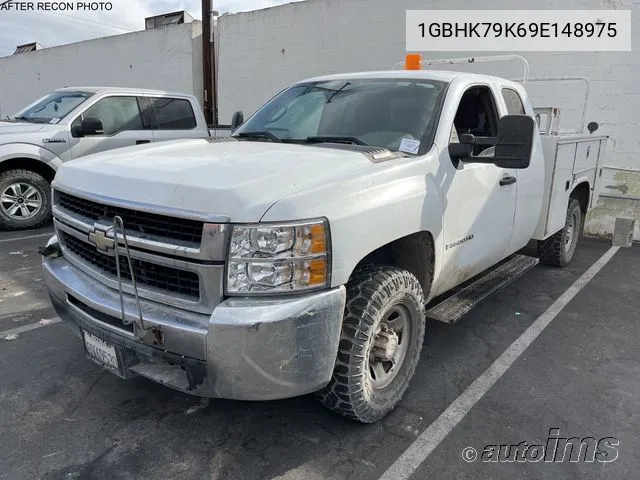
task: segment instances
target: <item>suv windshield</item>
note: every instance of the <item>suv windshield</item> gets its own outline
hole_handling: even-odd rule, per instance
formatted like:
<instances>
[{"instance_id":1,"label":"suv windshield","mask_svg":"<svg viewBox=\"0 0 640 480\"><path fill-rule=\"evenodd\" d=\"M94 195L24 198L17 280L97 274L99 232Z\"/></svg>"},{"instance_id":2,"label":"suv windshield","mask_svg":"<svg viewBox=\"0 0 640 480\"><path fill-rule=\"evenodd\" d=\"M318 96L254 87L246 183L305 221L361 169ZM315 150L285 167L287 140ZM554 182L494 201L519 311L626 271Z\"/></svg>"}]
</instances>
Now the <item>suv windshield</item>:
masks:
<instances>
[{"instance_id":1,"label":"suv windshield","mask_svg":"<svg viewBox=\"0 0 640 480\"><path fill-rule=\"evenodd\" d=\"M399 150L402 139L422 140L429 139L438 116L439 101L445 89L445 82L424 80L391 78L387 79L344 79L297 84L283 91L268 102L253 115L232 136L265 140L315 143L335 139L344 143L363 144L395 150Z\"/></svg>"},{"instance_id":2,"label":"suv windshield","mask_svg":"<svg viewBox=\"0 0 640 480\"><path fill-rule=\"evenodd\" d=\"M66 91L62 92L54 92L40 99L14 115L15 120L22 120L34 123L57 123L78 106L93 95L92 93L77 91Z\"/></svg>"}]
</instances>

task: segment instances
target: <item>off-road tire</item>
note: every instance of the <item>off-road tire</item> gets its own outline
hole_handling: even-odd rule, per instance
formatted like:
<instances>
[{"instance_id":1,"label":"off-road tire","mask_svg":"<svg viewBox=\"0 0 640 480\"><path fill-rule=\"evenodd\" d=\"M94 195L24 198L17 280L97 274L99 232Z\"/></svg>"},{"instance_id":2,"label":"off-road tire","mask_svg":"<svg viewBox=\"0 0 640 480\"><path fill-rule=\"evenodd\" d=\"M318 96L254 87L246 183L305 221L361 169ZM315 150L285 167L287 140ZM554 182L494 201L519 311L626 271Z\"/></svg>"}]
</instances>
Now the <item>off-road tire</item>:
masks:
<instances>
[{"instance_id":1,"label":"off-road tire","mask_svg":"<svg viewBox=\"0 0 640 480\"><path fill-rule=\"evenodd\" d=\"M337 357L332 378L327 386L317 393L322 404L331 410L351 419L364 423L372 423L378 421L394 409L405 393L413 376L421 353L425 330L425 299L420 283L416 277L407 271L395 267L368 265L355 272L347 285L347 298L342 330ZM407 311L409 338L405 355L396 375L386 387L379 389L372 388L369 370L369 355L377 328L387 311L400 303Z\"/></svg>"},{"instance_id":2,"label":"off-road tire","mask_svg":"<svg viewBox=\"0 0 640 480\"><path fill-rule=\"evenodd\" d=\"M572 261L576 248L580 241L584 227L584 216L578 200L574 197L570 197L568 205L565 227L547 239L538 243L538 254L541 264L558 267L565 267ZM572 236L569 250L565 249L568 234ZM575 223L572 228L570 226L571 220L574 215L578 218L577 226Z\"/></svg>"},{"instance_id":3,"label":"off-road tire","mask_svg":"<svg viewBox=\"0 0 640 480\"><path fill-rule=\"evenodd\" d=\"M6 214L2 208L0 208L0 230L20 230L37 228L48 222L51 218L51 209L50 186L49 182L43 177L35 172L23 169L11 169L0 173L0 192L4 192L7 187L14 183L24 183L33 186L39 192L42 203L41 207L37 214L30 218L23 220L17 219Z\"/></svg>"}]
</instances>

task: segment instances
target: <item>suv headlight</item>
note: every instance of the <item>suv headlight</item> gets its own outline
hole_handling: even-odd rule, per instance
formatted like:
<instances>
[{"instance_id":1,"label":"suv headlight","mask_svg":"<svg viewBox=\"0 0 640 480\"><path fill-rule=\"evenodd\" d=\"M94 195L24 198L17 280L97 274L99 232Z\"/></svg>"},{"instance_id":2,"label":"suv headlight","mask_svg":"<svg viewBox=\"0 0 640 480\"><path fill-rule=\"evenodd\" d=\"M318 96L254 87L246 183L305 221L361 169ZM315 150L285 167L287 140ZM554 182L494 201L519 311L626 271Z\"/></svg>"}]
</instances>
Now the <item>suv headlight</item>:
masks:
<instances>
[{"instance_id":1,"label":"suv headlight","mask_svg":"<svg viewBox=\"0 0 640 480\"><path fill-rule=\"evenodd\" d=\"M328 223L324 220L305 222L293 222L284 224L262 224L234 225L232 228L227 267L225 289L226 294L260 294L305 291L327 287L330 281L329 262L329 234Z\"/></svg>"}]
</instances>

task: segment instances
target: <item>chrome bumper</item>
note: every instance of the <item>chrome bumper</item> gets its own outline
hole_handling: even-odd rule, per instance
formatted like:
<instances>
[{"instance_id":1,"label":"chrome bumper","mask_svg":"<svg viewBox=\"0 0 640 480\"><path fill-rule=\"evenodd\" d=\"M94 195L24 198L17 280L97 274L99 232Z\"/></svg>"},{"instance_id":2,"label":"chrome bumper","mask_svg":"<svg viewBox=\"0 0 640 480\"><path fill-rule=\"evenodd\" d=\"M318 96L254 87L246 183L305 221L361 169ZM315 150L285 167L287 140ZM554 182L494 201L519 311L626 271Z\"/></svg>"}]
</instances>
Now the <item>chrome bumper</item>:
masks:
<instances>
[{"instance_id":1,"label":"chrome bumper","mask_svg":"<svg viewBox=\"0 0 640 480\"><path fill-rule=\"evenodd\" d=\"M79 337L85 329L120 349L125 376L140 375L181 391L200 396L244 400L267 400L299 396L318 390L329 382L337 353L346 295L344 287L309 294L265 299L245 298L231 298L219 304L210 316L196 313L140 299L146 330L126 331L121 321L120 300L118 292L98 282L68 262L64 257L52 258L44 257L43 262L44 278L57 313ZM132 320L136 318L137 306L133 296L125 295L125 315Z\"/></svg>"}]
</instances>

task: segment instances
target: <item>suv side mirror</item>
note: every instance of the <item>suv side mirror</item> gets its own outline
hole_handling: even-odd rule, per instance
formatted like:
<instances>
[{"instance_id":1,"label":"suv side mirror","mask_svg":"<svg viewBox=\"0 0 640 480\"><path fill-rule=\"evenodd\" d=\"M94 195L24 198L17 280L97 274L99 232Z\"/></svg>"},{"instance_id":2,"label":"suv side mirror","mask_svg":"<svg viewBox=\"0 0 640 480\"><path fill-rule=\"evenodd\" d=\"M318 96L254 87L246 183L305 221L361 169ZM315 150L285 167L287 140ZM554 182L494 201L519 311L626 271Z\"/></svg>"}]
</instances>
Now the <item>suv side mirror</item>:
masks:
<instances>
[{"instance_id":1,"label":"suv side mirror","mask_svg":"<svg viewBox=\"0 0 640 480\"><path fill-rule=\"evenodd\" d=\"M85 135L98 135L103 134L103 125L100 119L94 118L87 118L83 120L81 127L82 133Z\"/></svg>"},{"instance_id":2,"label":"suv side mirror","mask_svg":"<svg viewBox=\"0 0 640 480\"><path fill-rule=\"evenodd\" d=\"M94 118L85 118L82 122L80 126L73 127L72 132L73 136L78 137L83 137L87 135L99 135L103 134L103 125L100 119Z\"/></svg>"},{"instance_id":3,"label":"suv side mirror","mask_svg":"<svg viewBox=\"0 0 640 480\"><path fill-rule=\"evenodd\" d=\"M243 112L241 111L236 111L233 115L231 125L231 132L233 133L238 127L244 123L244 119Z\"/></svg>"},{"instance_id":4,"label":"suv side mirror","mask_svg":"<svg viewBox=\"0 0 640 480\"><path fill-rule=\"evenodd\" d=\"M530 163L535 128L535 121L532 117L525 115L506 115L499 120L497 140L495 144L495 154L492 158L494 164L499 167L503 168L524 169L528 167Z\"/></svg>"}]
</instances>

